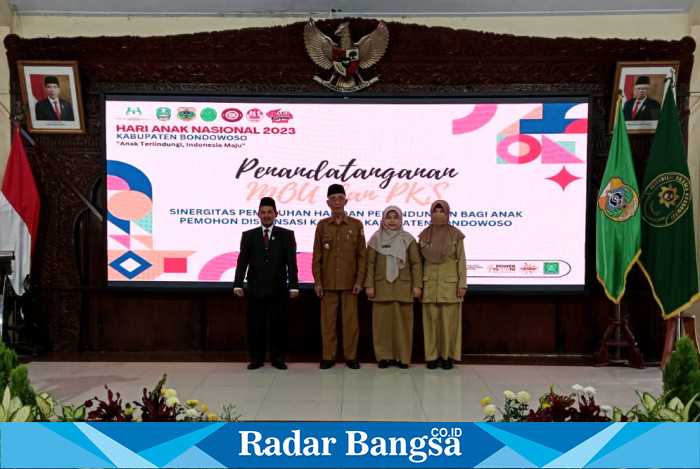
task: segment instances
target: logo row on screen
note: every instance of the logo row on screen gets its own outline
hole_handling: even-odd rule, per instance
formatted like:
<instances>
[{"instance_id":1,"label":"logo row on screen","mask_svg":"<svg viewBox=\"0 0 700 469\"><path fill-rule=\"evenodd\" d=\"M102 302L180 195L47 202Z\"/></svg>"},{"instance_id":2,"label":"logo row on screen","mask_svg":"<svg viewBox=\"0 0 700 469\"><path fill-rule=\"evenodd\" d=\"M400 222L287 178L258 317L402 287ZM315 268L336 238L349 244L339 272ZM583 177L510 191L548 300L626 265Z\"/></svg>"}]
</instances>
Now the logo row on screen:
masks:
<instances>
[{"instance_id":1,"label":"logo row on screen","mask_svg":"<svg viewBox=\"0 0 700 469\"><path fill-rule=\"evenodd\" d=\"M219 117L223 120L230 123L241 121L244 117L249 121L255 123L268 119L273 123L288 123L293 117L292 113L288 111L280 109L276 109L265 112L257 108L250 109L244 112L236 108L228 108L221 111L220 113L212 107L205 107L199 111L199 118L206 122L213 122ZM197 109L193 107L179 107L175 110L168 107L160 107L156 109L154 117L161 121L167 121L171 119L174 113L177 118L184 121L191 121L197 118ZM146 119L150 117L144 114L139 106L127 106L125 113L126 118L141 118Z\"/></svg>"}]
</instances>

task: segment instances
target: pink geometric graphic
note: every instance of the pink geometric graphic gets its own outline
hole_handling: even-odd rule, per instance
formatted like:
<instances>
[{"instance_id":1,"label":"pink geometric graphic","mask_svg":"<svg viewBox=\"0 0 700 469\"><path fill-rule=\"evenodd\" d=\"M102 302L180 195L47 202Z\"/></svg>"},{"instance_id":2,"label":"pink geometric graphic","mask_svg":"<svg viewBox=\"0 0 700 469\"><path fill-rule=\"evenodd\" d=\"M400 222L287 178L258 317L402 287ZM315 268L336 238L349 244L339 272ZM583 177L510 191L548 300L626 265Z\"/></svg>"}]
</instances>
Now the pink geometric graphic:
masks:
<instances>
[{"instance_id":1,"label":"pink geometric graphic","mask_svg":"<svg viewBox=\"0 0 700 469\"><path fill-rule=\"evenodd\" d=\"M541 154L541 144L533 137L526 134L518 134L516 135L510 135L502 139L497 145L497 155L504 161L513 164L526 164L536 159ZM510 146L515 143L519 143L520 154L515 155L510 152ZM525 152L524 148L528 148Z\"/></svg>"},{"instance_id":2,"label":"pink geometric graphic","mask_svg":"<svg viewBox=\"0 0 700 469\"><path fill-rule=\"evenodd\" d=\"M230 252L219 255L208 261L202 268L199 273L198 280L203 281L220 281L223 274L230 269L236 266L237 260L239 253L238 251L234 252Z\"/></svg>"},{"instance_id":3,"label":"pink geometric graphic","mask_svg":"<svg viewBox=\"0 0 700 469\"><path fill-rule=\"evenodd\" d=\"M490 121L496 113L498 106L497 104L476 104L471 113L464 117L457 119L453 119L452 134L457 135L471 132L482 127Z\"/></svg>"},{"instance_id":4,"label":"pink geometric graphic","mask_svg":"<svg viewBox=\"0 0 700 469\"><path fill-rule=\"evenodd\" d=\"M169 251L165 250L161 251L145 250L141 250L133 249L131 252L144 259L151 264L151 267L143 271L133 278L128 279L141 281L148 280L155 280L164 273L164 264L163 259L168 258L186 258L192 255L196 251ZM107 256L109 265L113 261L127 252L123 250L108 250ZM111 268L108 271L108 280L124 280L127 278L115 269Z\"/></svg>"},{"instance_id":5,"label":"pink geometric graphic","mask_svg":"<svg viewBox=\"0 0 700 469\"><path fill-rule=\"evenodd\" d=\"M544 135L542 135L542 158L541 160L542 164L553 164L576 163L583 163L582 160L560 145L558 143L553 141Z\"/></svg>"},{"instance_id":6,"label":"pink geometric graphic","mask_svg":"<svg viewBox=\"0 0 700 469\"><path fill-rule=\"evenodd\" d=\"M107 175L107 190L129 190L129 186L125 180L119 177L111 175Z\"/></svg>"},{"instance_id":7,"label":"pink geometric graphic","mask_svg":"<svg viewBox=\"0 0 700 469\"><path fill-rule=\"evenodd\" d=\"M163 273L187 273L187 258L173 258L167 257L163 259Z\"/></svg>"},{"instance_id":8,"label":"pink geometric graphic","mask_svg":"<svg viewBox=\"0 0 700 469\"><path fill-rule=\"evenodd\" d=\"M147 247L152 249L153 247L153 236L151 235L133 235L133 239L137 240L143 244Z\"/></svg>"},{"instance_id":9,"label":"pink geometric graphic","mask_svg":"<svg viewBox=\"0 0 700 469\"><path fill-rule=\"evenodd\" d=\"M147 195L139 191L125 190L117 192L110 197L108 203L110 212L116 217L123 220L138 220L143 218L151 212L153 204L151 200Z\"/></svg>"},{"instance_id":10,"label":"pink geometric graphic","mask_svg":"<svg viewBox=\"0 0 700 469\"><path fill-rule=\"evenodd\" d=\"M124 246L129 249L130 249L130 240L131 240L129 235L110 235L110 237Z\"/></svg>"},{"instance_id":11,"label":"pink geometric graphic","mask_svg":"<svg viewBox=\"0 0 700 469\"><path fill-rule=\"evenodd\" d=\"M570 134L574 133L579 134L583 134L587 133L588 119L579 119L569 124L565 129L565 133Z\"/></svg>"},{"instance_id":12,"label":"pink geometric graphic","mask_svg":"<svg viewBox=\"0 0 700 469\"><path fill-rule=\"evenodd\" d=\"M563 166L559 173L551 177L545 179L551 180L556 183L559 184L563 191L571 182L582 178L577 177L568 172Z\"/></svg>"}]
</instances>

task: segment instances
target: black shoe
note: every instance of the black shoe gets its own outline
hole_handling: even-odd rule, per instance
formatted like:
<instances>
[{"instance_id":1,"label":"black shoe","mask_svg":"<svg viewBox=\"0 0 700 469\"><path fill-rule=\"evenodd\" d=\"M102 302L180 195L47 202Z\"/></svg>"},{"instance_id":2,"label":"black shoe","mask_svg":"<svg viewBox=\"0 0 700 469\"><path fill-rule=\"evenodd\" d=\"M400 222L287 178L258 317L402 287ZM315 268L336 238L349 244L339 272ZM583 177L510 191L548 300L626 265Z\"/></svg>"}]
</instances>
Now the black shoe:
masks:
<instances>
[{"instance_id":1,"label":"black shoe","mask_svg":"<svg viewBox=\"0 0 700 469\"><path fill-rule=\"evenodd\" d=\"M247 367L248 370L254 370L262 367L263 365L262 363L256 362L251 362Z\"/></svg>"},{"instance_id":2,"label":"black shoe","mask_svg":"<svg viewBox=\"0 0 700 469\"><path fill-rule=\"evenodd\" d=\"M356 360L347 360L346 362L346 366L351 369L359 369L360 367L360 365L358 361Z\"/></svg>"},{"instance_id":3,"label":"black shoe","mask_svg":"<svg viewBox=\"0 0 700 469\"><path fill-rule=\"evenodd\" d=\"M400 361L397 361L396 364L397 367L401 369L406 369L410 366L407 364L405 364Z\"/></svg>"},{"instance_id":4,"label":"black shoe","mask_svg":"<svg viewBox=\"0 0 700 469\"><path fill-rule=\"evenodd\" d=\"M389 365L389 361L385 359L383 359L378 361L378 368L383 369L388 368Z\"/></svg>"},{"instance_id":5,"label":"black shoe","mask_svg":"<svg viewBox=\"0 0 700 469\"><path fill-rule=\"evenodd\" d=\"M438 365L438 361L436 360L429 360L431 361L427 361L427 368L430 369L437 369Z\"/></svg>"},{"instance_id":6,"label":"black shoe","mask_svg":"<svg viewBox=\"0 0 700 469\"><path fill-rule=\"evenodd\" d=\"M452 359L449 358L445 360L444 359L441 366L443 370L449 370L453 368L453 366Z\"/></svg>"},{"instance_id":7,"label":"black shoe","mask_svg":"<svg viewBox=\"0 0 700 469\"><path fill-rule=\"evenodd\" d=\"M288 368L286 364L283 362L272 362L272 366L277 369L281 370L285 370Z\"/></svg>"},{"instance_id":8,"label":"black shoe","mask_svg":"<svg viewBox=\"0 0 700 469\"><path fill-rule=\"evenodd\" d=\"M329 369L335 365L335 361L331 360L327 360L323 359L324 360L321 360L320 366L319 368L323 370Z\"/></svg>"}]
</instances>

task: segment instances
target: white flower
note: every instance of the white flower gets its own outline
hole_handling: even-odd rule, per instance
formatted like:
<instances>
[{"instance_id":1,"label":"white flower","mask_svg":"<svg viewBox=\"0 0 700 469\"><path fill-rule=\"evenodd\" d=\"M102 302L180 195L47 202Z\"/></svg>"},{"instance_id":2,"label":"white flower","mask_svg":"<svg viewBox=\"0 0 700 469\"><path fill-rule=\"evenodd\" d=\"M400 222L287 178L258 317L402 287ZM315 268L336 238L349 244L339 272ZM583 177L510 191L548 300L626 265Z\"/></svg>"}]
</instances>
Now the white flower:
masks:
<instances>
[{"instance_id":1,"label":"white flower","mask_svg":"<svg viewBox=\"0 0 700 469\"><path fill-rule=\"evenodd\" d=\"M510 399L515 399L516 397L515 393L509 390L505 390L503 394L504 394L505 398Z\"/></svg>"},{"instance_id":2,"label":"white flower","mask_svg":"<svg viewBox=\"0 0 700 469\"><path fill-rule=\"evenodd\" d=\"M596 393L596 389L591 386L588 386L583 388L583 392L587 393L588 394L594 394Z\"/></svg>"},{"instance_id":3,"label":"white flower","mask_svg":"<svg viewBox=\"0 0 700 469\"><path fill-rule=\"evenodd\" d=\"M573 391L577 392L578 393L583 391L585 389L579 384L574 384L572 387Z\"/></svg>"},{"instance_id":4,"label":"white flower","mask_svg":"<svg viewBox=\"0 0 700 469\"><path fill-rule=\"evenodd\" d=\"M484 412L486 417L493 417L495 414L496 410L496 406L493 404L489 404L484 407Z\"/></svg>"},{"instance_id":5,"label":"white flower","mask_svg":"<svg viewBox=\"0 0 700 469\"><path fill-rule=\"evenodd\" d=\"M530 394L525 391L519 391L516 397L519 402L524 404L528 403L530 399Z\"/></svg>"},{"instance_id":6,"label":"white flower","mask_svg":"<svg viewBox=\"0 0 700 469\"><path fill-rule=\"evenodd\" d=\"M608 412L612 412L612 407L608 405L601 405L600 407L601 411L608 413Z\"/></svg>"},{"instance_id":7,"label":"white flower","mask_svg":"<svg viewBox=\"0 0 700 469\"><path fill-rule=\"evenodd\" d=\"M199 412L196 409L192 408L188 408L185 412L186 417L193 419L197 418L199 416Z\"/></svg>"},{"instance_id":8,"label":"white flower","mask_svg":"<svg viewBox=\"0 0 700 469\"><path fill-rule=\"evenodd\" d=\"M175 397L177 396L177 392L173 389L167 389L164 394L164 397L167 399L171 397Z\"/></svg>"},{"instance_id":9,"label":"white flower","mask_svg":"<svg viewBox=\"0 0 700 469\"><path fill-rule=\"evenodd\" d=\"M171 407L175 406L179 404L179 400L176 396L172 396L167 398L166 399L166 405L167 407Z\"/></svg>"}]
</instances>

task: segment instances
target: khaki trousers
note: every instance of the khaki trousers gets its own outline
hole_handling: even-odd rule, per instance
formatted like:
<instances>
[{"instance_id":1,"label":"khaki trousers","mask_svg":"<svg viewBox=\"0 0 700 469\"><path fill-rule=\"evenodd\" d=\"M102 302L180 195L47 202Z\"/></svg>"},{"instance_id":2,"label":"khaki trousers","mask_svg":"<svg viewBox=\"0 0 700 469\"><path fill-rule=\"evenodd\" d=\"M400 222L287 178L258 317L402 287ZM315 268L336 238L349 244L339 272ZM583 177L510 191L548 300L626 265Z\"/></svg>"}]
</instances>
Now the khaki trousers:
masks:
<instances>
[{"instance_id":1,"label":"khaki trousers","mask_svg":"<svg viewBox=\"0 0 700 469\"><path fill-rule=\"evenodd\" d=\"M450 358L457 361L461 360L462 324L461 311L462 313L462 303L423 303L423 323L425 350L425 357L426 361L436 360L441 357L445 359Z\"/></svg>"},{"instance_id":2,"label":"khaki trousers","mask_svg":"<svg viewBox=\"0 0 700 469\"><path fill-rule=\"evenodd\" d=\"M411 359L413 332L413 303L393 301L391 302L374 302L372 316L373 342L377 360L397 360L404 364L410 364Z\"/></svg>"},{"instance_id":3,"label":"khaki trousers","mask_svg":"<svg viewBox=\"0 0 700 469\"><path fill-rule=\"evenodd\" d=\"M322 358L326 360L335 360L337 353L337 320L339 306L342 316L343 351L345 360L355 360L359 336L357 309L357 296L352 294L352 290L324 290L321 300L321 322L322 344Z\"/></svg>"}]
</instances>

